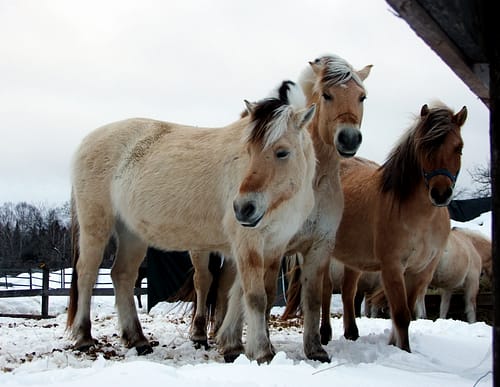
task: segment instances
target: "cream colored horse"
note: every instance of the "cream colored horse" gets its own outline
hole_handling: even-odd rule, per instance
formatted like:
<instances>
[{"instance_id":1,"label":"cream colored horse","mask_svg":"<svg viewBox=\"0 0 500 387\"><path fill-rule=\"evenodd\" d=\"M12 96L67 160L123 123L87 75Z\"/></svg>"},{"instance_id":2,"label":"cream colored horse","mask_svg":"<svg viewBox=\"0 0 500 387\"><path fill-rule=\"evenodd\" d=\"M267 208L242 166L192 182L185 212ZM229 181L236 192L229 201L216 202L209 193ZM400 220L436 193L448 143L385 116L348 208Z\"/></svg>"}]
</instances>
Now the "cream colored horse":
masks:
<instances>
[{"instance_id":1,"label":"cream colored horse","mask_svg":"<svg viewBox=\"0 0 500 387\"><path fill-rule=\"evenodd\" d=\"M133 288L139 266L149 245L162 249L181 250L219 251L236 260L243 291L248 327L247 356L263 362L273 357L265 317L270 288L266 286L268 279L276 276L275 266L280 260L290 239L302 225L314 206L313 180L316 160L310 135L305 128L314 116L315 107L296 109L276 99L266 99L255 104L247 103L249 116L223 128L199 128L145 119L132 119L103 126L86 137L74 156L72 180L72 200L75 212L74 224L79 226L79 256L75 256L68 320L77 348L84 349L96 344L91 334L90 303L92 291L105 246L113 233L119 243L116 258L111 272L123 341L130 347L135 347L140 354L152 352L152 348L142 331L133 300Z\"/></svg>"},{"instance_id":2,"label":"cream colored horse","mask_svg":"<svg viewBox=\"0 0 500 387\"><path fill-rule=\"evenodd\" d=\"M304 329L303 342L305 355L311 360L329 361L328 355L321 345L319 328L321 297L323 282L323 273L328 270L335 239L335 234L341 218L343 209L343 195L340 183L340 158L353 156L359 148L362 136L360 130L363 113L363 103L366 97L366 91L362 83L370 73L371 65L356 72L346 60L334 55L328 55L317 59L308 66L299 79L299 83L305 95L308 104L314 103L317 107L317 113L308 128L312 138L318 162L314 179L314 190L315 204L313 210L300 230L293 238L287 248L286 256L299 253L303 256L302 271L302 284L305 290L302 299L302 309L304 313ZM242 352L242 316L238 302L241 292L236 280L236 285L231 291L234 297L230 297L226 317L218 333L218 341L227 360L233 359ZM278 264L274 270L280 269ZM288 103L295 103L290 99ZM286 89L283 94L287 96Z\"/></svg>"},{"instance_id":3,"label":"cream colored horse","mask_svg":"<svg viewBox=\"0 0 500 387\"><path fill-rule=\"evenodd\" d=\"M438 265L434 273L430 286L439 289L441 294L440 313L440 318L446 318L449 308L452 294L456 289L464 288L465 313L467 321L471 323L476 321L476 301L479 290L479 284L481 273L483 270L491 282L492 276L492 259L491 242L481 234L475 231L462 228L453 228L449 236L445 251L440 258ZM423 316L425 316L425 307L424 298L421 298L420 303L423 310Z\"/></svg>"}]
</instances>

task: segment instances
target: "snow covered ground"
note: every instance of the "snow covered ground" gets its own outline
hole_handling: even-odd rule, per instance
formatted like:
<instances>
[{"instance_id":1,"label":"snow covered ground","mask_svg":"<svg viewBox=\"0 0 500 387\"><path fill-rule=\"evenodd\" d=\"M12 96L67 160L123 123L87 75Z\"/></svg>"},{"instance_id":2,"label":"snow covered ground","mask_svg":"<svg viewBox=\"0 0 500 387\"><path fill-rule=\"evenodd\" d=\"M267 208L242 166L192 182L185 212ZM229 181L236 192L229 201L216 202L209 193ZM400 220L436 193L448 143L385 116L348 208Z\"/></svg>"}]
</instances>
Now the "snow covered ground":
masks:
<instances>
[{"instance_id":1,"label":"snow covered ground","mask_svg":"<svg viewBox=\"0 0 500 387\"><path fill-rule=\"evenodd\" d=\"M327 364L306 360L302 348L302 330L300 322L293 320L286 324L274 319L270 331L271 339L278 352L271 364L260 366L241 355L234 364L226 364L213 346L209 349L195 349L189 341L189 315L183 307L161 302L148 313L145 308L140 310L140 319L145 333L156 345L153 353L139 358L134 349L127 350L121 343L117 333L117 319L113 305L114 297L95 297L93 303L93 334L101 343L93 353L85 354L71 350L71 342L65 330L67 298L63 297L50 297L49 313L57 317L43 320L0 318L0 386L63 386L67 387L117 385L122 387L142 385L154 386L257 386L302 386L313 383L317 386L468 386L492 385L492 328L481 322L472 324L451 320L416 320L410 324L410 342L413 353L407 353L387 344L391 325L390 320L362 318L357 319L361 337L355 343L342 338L342 318L331 318L335 336L326 348L332 363ZM40 297L0 299L0 313L40 313ZM490 235L492 215L488 214L467 225ZM340 300L335 296L333 312L341 312ZM281 310L275 307L273 314L279 315Z\"/></svg>"}]
</instances>

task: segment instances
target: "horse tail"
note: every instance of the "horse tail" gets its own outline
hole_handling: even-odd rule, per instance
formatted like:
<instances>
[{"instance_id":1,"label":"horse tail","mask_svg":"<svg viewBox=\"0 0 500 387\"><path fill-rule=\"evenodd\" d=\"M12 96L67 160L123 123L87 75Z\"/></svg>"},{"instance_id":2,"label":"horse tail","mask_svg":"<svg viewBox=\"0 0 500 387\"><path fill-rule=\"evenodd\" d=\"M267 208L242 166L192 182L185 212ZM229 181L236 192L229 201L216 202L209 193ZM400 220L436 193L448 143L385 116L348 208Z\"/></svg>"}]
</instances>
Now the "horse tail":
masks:
<instances>
[{"instance_id":1,"label":"horse tail","mask_svg":"<svg viewBox=\"0 0 500 387\"><path fill-rule=\"evenodd\" d=\"M297 316L300 311L301 299L301 290L302 288L300 279L301 275L301 270L299 262L297 255L287 257L287 264L288 268L287 272L288 282L288 287L286 293L286 306L284 311L281 317L284 320L292 318Z\"/></svg>"},{"instance_id":2,"label":"horse tail","mask_svg":"<svg viewBox=\"0 0 500 387\"><path fill-rule=\"evenodd\" d=\"M78 296L78 276L76 267L79 256L79 226L77 214L75 200L72 192L71 199L71 235L72 257L72 276L70 289L69 294L69 300L67 322L67 328L72 326L77 312Z\"/></svg>"}]
</instances>

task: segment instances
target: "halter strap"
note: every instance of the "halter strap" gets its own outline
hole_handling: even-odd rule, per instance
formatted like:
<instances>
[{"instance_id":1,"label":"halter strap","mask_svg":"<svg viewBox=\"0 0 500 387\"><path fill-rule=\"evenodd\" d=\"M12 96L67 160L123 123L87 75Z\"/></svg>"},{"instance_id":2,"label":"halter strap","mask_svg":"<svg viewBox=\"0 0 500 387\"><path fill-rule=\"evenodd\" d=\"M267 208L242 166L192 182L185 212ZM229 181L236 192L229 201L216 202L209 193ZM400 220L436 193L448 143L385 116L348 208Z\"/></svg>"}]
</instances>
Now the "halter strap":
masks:
<instances>
[{"instance_id":1,"label":"halter strap","mask_svg":"<svg viewBox=\"0 0 500 387\"><path fill-rule=\"evenodd\" d=\"M429 172L423 171L423 174L425 182L427 187L429 187L429 183L432 178L436 176L441 175L448 177L451 180L452 184L452 188L454 188L459 172L458 170L456 175L453 175L448 169L444 168L438 168L440 169L436 169Z\"/></svg>"}]
</instances>

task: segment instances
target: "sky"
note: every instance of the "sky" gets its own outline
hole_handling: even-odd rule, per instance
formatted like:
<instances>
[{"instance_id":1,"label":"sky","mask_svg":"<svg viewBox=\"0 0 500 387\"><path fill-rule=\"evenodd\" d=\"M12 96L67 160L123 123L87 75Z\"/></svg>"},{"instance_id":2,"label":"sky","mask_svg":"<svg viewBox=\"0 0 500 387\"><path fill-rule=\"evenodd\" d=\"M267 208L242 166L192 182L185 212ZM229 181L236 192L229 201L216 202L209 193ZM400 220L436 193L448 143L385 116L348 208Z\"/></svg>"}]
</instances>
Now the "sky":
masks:
<instances>
[{"instance_id":1,"label":"sky","mask_svg":"<svg viewBox=\"0 0 500 387\"><path fill-rule=\"evenodd\" d=\"M101 125L131 117L145 117L198 126L222 126L235 121L244 107L243 99L259 100L284 79L296 80L308 62L326 53L341 55L358 69L370 64L375 65L365 83L368 92L362 129L364 141L357 155L382 163L424 103L440 100L456 111L466 104L469 114L462 133L465 143L462 168L456 187L468 187L472 184L468 171L478 166L487 166L489 159L489 111L471 91L383 0L349 0L267 1L191 0L177 1L143 0L76 1L54 0L0 0L0 203L24 201L57 206L70 198L70 159L84 136Z\"/></svg>"},{"instance_id":2,"label":"sky","mask_svg":"<svg viewBox=\"0 0 500 387\"><path fill-rule=\"evenodd\" d=\"M340 296L335 294L332 303L332 314L333 339L325 348L331 359L330 364L306 360L302 348L302 324L295 319L289 324L272 323L270 327L270 338L278 353L270 364L259 366L242 355L232 364L224 364L223 359L214 346L207 350L194 348L189 339L189 315L184 304L158 303L148 314L146 303L139 311L139 317L146 337L159 342L151 354L139 358L135 349L126 349L117 336L117 317L114 307L114 297L93 297L91 317L93 334L102 344L93 355L84 355L70 349L72 342L65 330L67 298L54 296L49 299L49 314L55 317L41 320L0 317L0 386L5 387L73 387L106 386L136 387L146 380L148 386L239 387L287 387L311 385L318 386L419 386L492 386L492 327L483 322L469 323L450 319L427 320L421 319L411 322L409 330L412 354L388 345L391 323L388 319L360 317L357 321L361 337L355 342L343 339L342 317L337 317L342 311ZM0 313L39 314L41 297L0 298ZM467 223L454 222L455 225L479 231L491 238L491 211ZM271 313L279 318L284 309L275 307ZM19 283L27 280L9 277L8 284ZM110 282L108 269L99 282ZM0 291L7 281L0 277ZM52 286L56 288L59 277L55 277Z\"/></svg>"}]
</instances>

